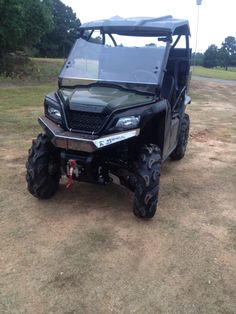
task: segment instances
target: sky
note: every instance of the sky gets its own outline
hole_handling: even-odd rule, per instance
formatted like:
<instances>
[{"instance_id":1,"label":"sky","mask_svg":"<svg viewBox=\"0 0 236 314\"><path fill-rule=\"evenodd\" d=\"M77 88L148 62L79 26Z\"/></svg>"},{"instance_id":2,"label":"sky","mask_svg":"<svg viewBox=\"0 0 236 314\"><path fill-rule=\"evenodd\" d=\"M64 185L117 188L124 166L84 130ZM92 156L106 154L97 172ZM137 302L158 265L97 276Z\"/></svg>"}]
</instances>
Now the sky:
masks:
<instances>
[{"instance_id":1,"label":"sky","mask_svg":"<svg viewBox=\"0 0 236 314\"><path fill-rule=\"evenodd\" d=\"M196 49L196 38L197 38L197 52L203 52L207 49L209 45L214 44L220 47L226 36L232 36L236 37L236 0L226 0L222 1L218 0L202 0L202 5L198 7L196 4L196 0L146 0L142 1L120 0L98 0L94 1L78 0L61 0L67 5L71 7L81 21L82 23L111 17L117 15L124 17L138 17L143 16L157 17L165 15L172 15L176 18L187 19L189 20L192 35L190 43L194 52ZM199 8L199 21L198 36L196 37L197 29L197 14Z\"/></svg>"}]
</instances>

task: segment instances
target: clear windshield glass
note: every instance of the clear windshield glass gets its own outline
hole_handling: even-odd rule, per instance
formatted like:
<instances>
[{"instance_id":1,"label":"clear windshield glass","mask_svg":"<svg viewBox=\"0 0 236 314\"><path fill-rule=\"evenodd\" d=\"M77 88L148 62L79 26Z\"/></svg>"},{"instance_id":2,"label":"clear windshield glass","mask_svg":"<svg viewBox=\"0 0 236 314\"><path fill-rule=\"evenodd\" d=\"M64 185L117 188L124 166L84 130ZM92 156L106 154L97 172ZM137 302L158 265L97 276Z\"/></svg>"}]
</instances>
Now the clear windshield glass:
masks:
<instances>
[{"instance_id":1,"label":"clear windshield glass","mask_svg":"<svg viewBox=\"0 0 236 314\"><path fill-rule=\"evenodd\" d=\"M60 78L64 79L73 80L77 79L82 80L89 80L111 82L139 83L144 84L153 84L157 85L163 72L163 62L165 55L166 46L163 42L159 46L151 42L149 45L134 47L129 47L121 45L103 45L99 38L97 43L90 42L81 38L76 41L76 42L60 74Z\"/></svg>"}]
</instances>

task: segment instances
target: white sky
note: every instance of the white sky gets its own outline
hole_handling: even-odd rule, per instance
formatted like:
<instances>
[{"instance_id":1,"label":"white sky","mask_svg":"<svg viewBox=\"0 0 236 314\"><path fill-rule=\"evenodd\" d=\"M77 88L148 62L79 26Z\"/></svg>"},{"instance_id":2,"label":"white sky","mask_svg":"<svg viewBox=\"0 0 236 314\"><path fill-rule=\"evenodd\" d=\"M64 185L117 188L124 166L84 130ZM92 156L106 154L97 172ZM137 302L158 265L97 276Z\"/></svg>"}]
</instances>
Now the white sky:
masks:
<instances>
[{"instance_id":1,"label":"white sky","mask_svg":"<svg viewBox=\"0 0 236 314\"><path fill-rule=\"evenodd\" d=\"M157 17L165 15L172 15L177 18L189 19L192 36L191 39L191 46L195 52L197 16L197 9L196 0L147 0L143 1L119 0L96 0L92 1L80 0L62 0L65 4L70 6L80 19L82 23L111 17L117 15L124 17L146 16ZM202 4L200 7L200 13L197 50L199 52L204 52L210 44L215 44L219 47L226 36L232 36L236 37L236 0L226 0L222 1L218 0L202 0Z\"/></svg>"}]
</instances>

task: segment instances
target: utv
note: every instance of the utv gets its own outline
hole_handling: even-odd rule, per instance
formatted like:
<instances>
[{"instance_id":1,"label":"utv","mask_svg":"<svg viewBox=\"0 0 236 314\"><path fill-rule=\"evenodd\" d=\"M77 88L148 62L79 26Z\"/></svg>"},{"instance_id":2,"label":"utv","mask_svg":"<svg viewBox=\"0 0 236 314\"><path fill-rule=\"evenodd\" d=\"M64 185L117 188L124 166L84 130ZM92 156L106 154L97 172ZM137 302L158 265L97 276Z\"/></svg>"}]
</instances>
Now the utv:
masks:
<instances>
[{"instance_id":1,"label":"utv","mask_svg":"<svg viewBox=\"0 0 236 314\"><path fill-rule=\"evenodd\" d=\"M188 89L191 51L189 44L190 33L188 21L166 16L158 18L131 18L125 19L118 17L83 24L79 29L79 35L61 71L58 81L58 90L47 95L44 101L44 114L38 121L44 131L33 141L28 157L26 178L29 192L37 198L50 198L58 189L61 175L65 174L68 178L67 188L75 180L107 185L112 180L111 175L118 177L121 184L134 192L133 214L141 218L152 218L156 212L161 168L161 163L169 157L173 160L180 160L185 155L189 132L189 117L185 112L186 105L192 101L187 94Z\"/></svg>"}]
</instances>

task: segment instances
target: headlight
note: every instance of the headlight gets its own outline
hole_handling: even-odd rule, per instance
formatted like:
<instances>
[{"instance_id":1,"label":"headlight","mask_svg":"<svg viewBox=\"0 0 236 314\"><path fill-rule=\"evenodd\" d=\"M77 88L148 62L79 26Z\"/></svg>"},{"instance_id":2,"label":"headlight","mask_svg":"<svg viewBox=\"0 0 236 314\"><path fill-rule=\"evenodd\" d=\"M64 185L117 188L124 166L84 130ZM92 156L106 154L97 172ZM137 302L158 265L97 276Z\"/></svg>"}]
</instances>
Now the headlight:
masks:
<instances>
[{"instance_id":1,"label":"headlight","mask_svg":"<svg viewBox=\"0 0 236 314\"><path fill-rule=\"evenodd\" d=\"M131 116L127 117L123 117L118 120L116 124L116 128L123 129L132 129L137 127L140 121L140 116Z\"/></svg>"},{"instance_id":2,"label":"headlight","mask_svg":"<svg viewBox=\"0 0 236 314\"><path fill-rule=\"evenodd\" d=\"M61 115L60 110L57 109L49 105L47 109L48 113L52 118L57 120L61 120Z\"/></svg>"}]
</instances>

